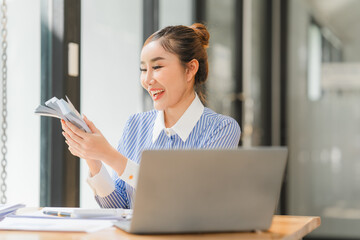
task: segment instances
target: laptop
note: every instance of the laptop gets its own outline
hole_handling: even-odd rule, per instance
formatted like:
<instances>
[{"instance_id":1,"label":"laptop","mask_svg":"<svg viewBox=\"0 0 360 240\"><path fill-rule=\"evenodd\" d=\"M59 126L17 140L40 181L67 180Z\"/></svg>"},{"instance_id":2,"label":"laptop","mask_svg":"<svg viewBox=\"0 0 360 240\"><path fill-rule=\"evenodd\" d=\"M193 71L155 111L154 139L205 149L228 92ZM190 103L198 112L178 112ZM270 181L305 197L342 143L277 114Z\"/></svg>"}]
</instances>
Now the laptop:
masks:
<instances>
[{"instance_id":1,"label":"laptop","mask_svg":"<svg viewBox=\"0 0 360 240\"><path fill-rule=\"evenodd\" d=\"M278 201L288 154L287 148L277 147L263 147L259 148L241 148L229 150L148 150L143 152L139 172L132 218L128 220L115 222L115 226L130 233L141 234L154 234L216 232L232 232L262 230L267 230L270 226Z\"/></svg>"}]
</instances>

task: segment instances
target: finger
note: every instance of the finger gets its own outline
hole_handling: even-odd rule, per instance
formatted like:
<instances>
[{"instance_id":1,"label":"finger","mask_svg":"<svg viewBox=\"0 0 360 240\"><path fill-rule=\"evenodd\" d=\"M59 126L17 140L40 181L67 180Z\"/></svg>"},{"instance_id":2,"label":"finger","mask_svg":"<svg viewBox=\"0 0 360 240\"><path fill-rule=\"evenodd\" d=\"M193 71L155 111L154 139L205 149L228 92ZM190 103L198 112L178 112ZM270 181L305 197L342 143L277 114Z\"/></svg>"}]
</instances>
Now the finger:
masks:
<instances>
[{"instance_id":1,"label":"finger","mask_svg":"<svg viewBox=\"0 0 360 240\"><path fill-rule=\"evenodd\" d=\"M67 141L69 151L75 156L82 158L84 158L85 155L84 155L82 150L77 148L78 147L73 146L68 142Z\"/></svg>"},{"instance_id":2,"label":"finger","mask_svg":"<svg viewBox=\"0 0 360 240\"><path fill-rule=\"evenodd\" d=\"M73 131L67 132L63 131L62 133L65 138L70 138L74 141L80 144L82 144L84 140L85 139L83 139L77 135L72 132Z\"/></svg>"},{"instance_id":3,"label":"finger","mask_svg":"<svg viewBox=\"0 0 360 240\"><path fill-rule=\"evenodd\" d=\"M88 119L85 115L82 116L84 116L83 118L85 122L93 133L98 132L100 131L95 127L95 126L93 122L89 120Z\"/></svg>"},{"instance_id":4,"label":"finger","mask_svg":"<svg viewBox=\"0 0 360 240\"><path fill-rule=\"evenodd\" d=\"M67 132L71 132L72 130L67 126L66 121L62 119L61 121L62 129Z\"/></svg>"},{"instance_id":5,"label":"finger","mask_svg":"<svg viewBox=\"0 0 360 240\"><path fill-rule=\"evenodd\" d=\"M86 134L83 130L80 129L70 122L65 122L64 124L65 128L70 130L75 134L82 138L83 138L87 135ZM67 133L69 133L68 131Z\"/></svg>"},{"instance_id":6,"label":"finger","mask_svg":"<svg viewBox=\"0 0 360 240\"><path fill-rule=\"evenodd\" d=\"M77 157L81 158L74 148L69 146L68 149L72 155L76 156Z\"/></svg>"},{"instance_id":7,"label":"finger","mask_svg":"<svg viewBox=\"0 0 360 240\"><path fill-rule=\"evenodd\" d=\"M83 139L70 130L68 129L69 130L65 130L62 132L63 136L67 139L70 139L75 142L79 144L83 144L84 140L85 139Z\"/></svg>"},{"instance_id":8,"label":"finger","mask_svg":"<svg viewBox=\"0 0 360 240\"><path fill-rule=\"evenodd\" d=\"M70 146L78 148L81 148L81 145L77 142L73 140L70 136L65 133L64 136L66 139L66 141L65 142Z\"/></svg>"},{"instance_id":9,"label":"finger","mask_svg":"<svg viewBox=\"0 0 360 240\"><path fill-rule=\"evenodd\" d=\"M65 125L64 127L65 123L64 119L62 119L60 120L63 131L64 129Z\"/></svg>"}]
</instances>

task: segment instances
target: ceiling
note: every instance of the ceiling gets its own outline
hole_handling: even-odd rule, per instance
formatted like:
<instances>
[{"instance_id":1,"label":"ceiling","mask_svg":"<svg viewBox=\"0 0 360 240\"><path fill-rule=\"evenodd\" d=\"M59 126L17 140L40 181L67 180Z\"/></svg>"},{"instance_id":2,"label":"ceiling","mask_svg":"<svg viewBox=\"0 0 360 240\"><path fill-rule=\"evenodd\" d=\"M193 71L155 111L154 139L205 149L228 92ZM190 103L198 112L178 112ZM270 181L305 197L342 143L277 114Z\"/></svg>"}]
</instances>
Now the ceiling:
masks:
<instances>
[{"instance_id":1,"label":"ceiling","mask_svg":"<svg viewBox=\"0 0 360 240\"><path fill-rule=\"evenodd\" d=\"M332 31L333 31L338 38L345 44L349 43L353 44L356 43L360 45L360 0L304 0L309 9L314 15L315 19L316 19L322 24L328 27Z\"/></svg>"}]
</instances>

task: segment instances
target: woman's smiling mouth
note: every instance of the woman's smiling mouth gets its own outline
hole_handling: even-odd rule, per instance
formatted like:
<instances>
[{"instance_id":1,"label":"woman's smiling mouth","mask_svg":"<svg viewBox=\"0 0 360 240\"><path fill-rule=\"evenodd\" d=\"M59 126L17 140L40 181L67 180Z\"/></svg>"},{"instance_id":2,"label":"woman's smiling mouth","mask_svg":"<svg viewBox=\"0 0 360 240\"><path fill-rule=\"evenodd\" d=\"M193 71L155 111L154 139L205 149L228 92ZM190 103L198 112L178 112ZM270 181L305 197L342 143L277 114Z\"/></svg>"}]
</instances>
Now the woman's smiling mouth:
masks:
<instances>
[{"instance_id":1,"label":"woman's smiling mouth","mask_svg":"<svg viewBox=\"0 0 360 240\"><path fill-rule=\"evenodd\" d=\"M161 98L163 95L165 91L166 90L160 89L152 89L150 90L149 91L150 95L152 96L153 100L157 100Z\"/></svg>"}]
</instances>

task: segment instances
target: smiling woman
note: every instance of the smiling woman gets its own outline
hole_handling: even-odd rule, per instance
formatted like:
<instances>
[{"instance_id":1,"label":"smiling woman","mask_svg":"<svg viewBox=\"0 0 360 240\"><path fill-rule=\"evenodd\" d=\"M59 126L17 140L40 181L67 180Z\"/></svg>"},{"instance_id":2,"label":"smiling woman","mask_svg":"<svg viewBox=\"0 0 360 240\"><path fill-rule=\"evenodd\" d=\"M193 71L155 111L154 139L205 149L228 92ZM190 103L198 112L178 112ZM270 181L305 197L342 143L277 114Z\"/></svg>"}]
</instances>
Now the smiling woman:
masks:
<instances>
[{"instance_id":1,"label":"smiling woman","mask_svg":"<svg viewBox=\"0 0 360 240\"><path fill-rule=\"evenodd\" d=\"M172 27L167 27L155 33L148 38L144 45L141 56L141 81L142 85L149 93L153 99L155 109L164 111L165 127L172 127L182 115L195 97L194 86L203 102L204 96L199 87L206 81L208 73L207 55L205 47L208 45L209 35L204 25L200 24L195 24L191 27L182 26Z\"/></svg>"},{"instance_id":2,"label":"smiling woman","mask_svg":"<svg viewBox=\"0 0 360 240\"><path fill-rule=\"evenodd\" d=\"M170 26L156 32L146 40L141 53L141 84L151 95L155 109L147 112L132 115L128 120L117 149L113 148L91 121L84 117L84 119L93 133L86 133L68 122L62 121L63 133L71 153L86 160L90 170L88 182L95 192L95 198L101 207L132 208L140 159L142 151L148 149L180 149L203 148L233 148L238 146L240 135L240 128L237 122L232 118L216 113L203 105L204 97L200 86L206 81L208 73L208 66L206 49L209 41L209 33L204 25L197 23L189 27L180 25L176 26ZM102 163L109 165L114 171L113 177L110 176Z\"/></svg>"}]
</instances>

